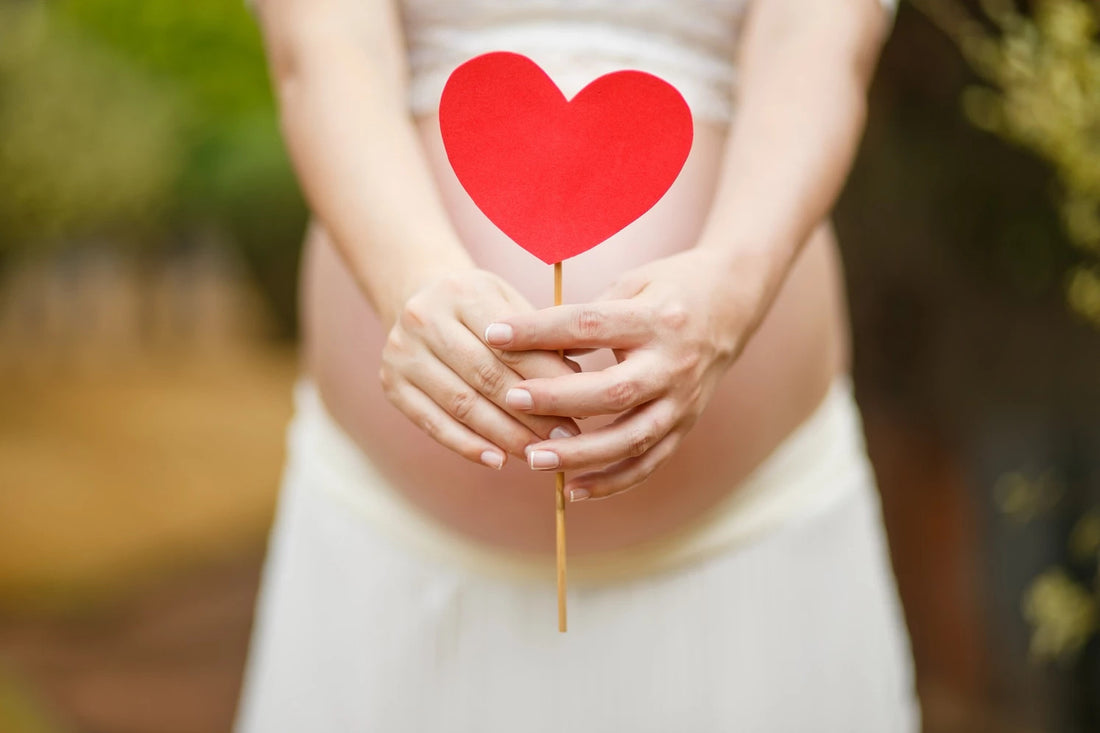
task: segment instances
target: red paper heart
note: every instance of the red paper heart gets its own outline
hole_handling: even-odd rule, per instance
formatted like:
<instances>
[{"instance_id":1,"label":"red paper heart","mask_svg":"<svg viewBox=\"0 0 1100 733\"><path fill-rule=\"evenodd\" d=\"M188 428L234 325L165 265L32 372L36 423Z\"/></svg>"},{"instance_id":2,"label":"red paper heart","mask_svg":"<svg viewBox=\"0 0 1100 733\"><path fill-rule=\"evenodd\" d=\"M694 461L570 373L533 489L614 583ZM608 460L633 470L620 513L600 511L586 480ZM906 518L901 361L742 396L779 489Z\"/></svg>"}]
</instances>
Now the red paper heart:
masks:
<instances>
[{"instance_id":1,"label":"red paper heart","mask_svg":"<svg viewBox=\"0 0 1100 733\"><path fill-rule=\"evenodd\" d=\"M475 57L455 69L442 92L439 114L443 144L459 181L483 213L512 240L547 263L555 263L589 250L640 217L664 195L684 165L692 143L692 121L689 107L676 89L654 75L638 71L621 71L601 76L568 101L546 73L530 59L515 53L497 52Z\"/></svg>"}]
</instances>

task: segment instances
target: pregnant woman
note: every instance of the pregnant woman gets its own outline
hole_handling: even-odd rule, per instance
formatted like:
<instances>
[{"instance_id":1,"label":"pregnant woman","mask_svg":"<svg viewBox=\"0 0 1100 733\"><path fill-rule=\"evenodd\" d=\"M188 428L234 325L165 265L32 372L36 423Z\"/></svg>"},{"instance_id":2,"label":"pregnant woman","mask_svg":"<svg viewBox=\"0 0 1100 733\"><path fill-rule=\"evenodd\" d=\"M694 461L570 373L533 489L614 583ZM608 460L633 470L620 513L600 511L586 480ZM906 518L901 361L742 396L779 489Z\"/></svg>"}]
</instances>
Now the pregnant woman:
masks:
<instances>
[{"instance_id":1,"label":"pregnant woman","mask_svg":"<svg viewBox=\"0 0 1100 733\"><path fill-rule=\"evenodd\" d=\"M315 217L306 240L303 268L304 377L298 386L283 491L270 548L238 725L239 731L916 731L918 726L908 647L849 380L846 315L837 249L828 220L863 129L866 90L892 11L877 0L404 0L257 0L288 147ZM696 139L681 176L653 209L604 244L565 263L565 306L550 308L550 268L513 244L481 214L455 179L442 146L437 111L445 78L460 63L491 50L531 56L570 97L601 74L628 68L652 72L678 87L692 110ZM567 471L571 631L557 633L554 577L553 471Z\"/></svg>"}]
</instances>

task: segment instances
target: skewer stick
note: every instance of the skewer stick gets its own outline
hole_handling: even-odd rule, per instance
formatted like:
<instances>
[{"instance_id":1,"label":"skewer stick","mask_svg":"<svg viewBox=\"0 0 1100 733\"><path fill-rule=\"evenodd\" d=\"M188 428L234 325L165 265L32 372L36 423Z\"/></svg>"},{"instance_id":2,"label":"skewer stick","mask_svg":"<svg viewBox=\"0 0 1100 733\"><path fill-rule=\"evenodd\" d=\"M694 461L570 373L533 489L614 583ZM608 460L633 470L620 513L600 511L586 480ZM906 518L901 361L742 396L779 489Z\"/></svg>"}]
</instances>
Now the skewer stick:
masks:
<instances>
[{"instance_id":1,"label":"skewer stick","mask_svg":"<svg viewBox=\"0 0 1100 733\"><path fill-rule=\"evenodd\" d=\"M558 626L559 632L567 632L566 585L566 552L565 529L565 506L564 489L565 477L564 472L557 472L555 479L556 546L557 591L558 609ZM562 305L562 262L554 263L554 306ZM559 350L559 355L563 356L563 352Z\"/></svg>"}]
</instances>

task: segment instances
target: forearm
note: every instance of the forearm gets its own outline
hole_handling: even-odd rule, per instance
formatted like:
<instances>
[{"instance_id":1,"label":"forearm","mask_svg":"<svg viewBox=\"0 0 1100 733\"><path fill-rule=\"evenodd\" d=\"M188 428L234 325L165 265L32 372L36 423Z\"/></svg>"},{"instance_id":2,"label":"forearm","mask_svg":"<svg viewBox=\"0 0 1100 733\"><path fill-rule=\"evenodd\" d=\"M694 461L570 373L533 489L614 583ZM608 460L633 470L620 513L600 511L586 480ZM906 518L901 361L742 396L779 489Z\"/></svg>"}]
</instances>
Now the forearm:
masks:
<instances>
[{"instance_id":1,"label":"forearm","mask_svg":"<svg viewBox=\"0 0 1100 733\"><path fill-rule=\"evenodd\" d=\"M406 299L426 282L438 276L473 264L448 221L405 104L405 68L397 22L388 4L373 10L385 17L348 18L339 3L269 0L260 9L280 107L284 136L301 185L313 212L323 223L366 296L385 324L390 325Z\"/></svg>"},{"instance_id":2,"label":"forearm","mask_svg":"<svg viewBox=\"0 0 1100 733\"><path fill-rule=\"evenodd\" d=\"M885 26L885 14L872 0L844 0L825 7L799 0L797 8L783 8L784 3L770 0L757 4L749 18L740 66L739 106L725 154L722 178L699 247L720 251L732 269L759 288L758 299L766 309L804 242L833 206L852 163L863 127L866 107L865 95Z\"/></svg>"}]
</instances>

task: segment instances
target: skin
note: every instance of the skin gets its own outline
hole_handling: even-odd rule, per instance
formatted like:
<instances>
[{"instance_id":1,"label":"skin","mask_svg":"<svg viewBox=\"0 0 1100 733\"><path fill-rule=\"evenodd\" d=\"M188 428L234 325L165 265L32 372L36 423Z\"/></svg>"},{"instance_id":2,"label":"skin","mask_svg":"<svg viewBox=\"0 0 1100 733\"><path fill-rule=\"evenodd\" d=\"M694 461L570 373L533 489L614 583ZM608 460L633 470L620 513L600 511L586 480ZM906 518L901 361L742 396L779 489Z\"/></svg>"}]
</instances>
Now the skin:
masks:
<instances>
[{"instance_id":1,"label":"skin","mask_svg":"<svg viewBox=\"0 0 1100 733\"><path fill-rule=\"evenodd\" d=\"M316 219L305 244L303 301L306 367L332 414L399 492L426 513L473 538L508 548L547 551L553 546L550 469L570 472L570 552L584 552L628 545L670 531L704 512L727 494L813 411L846 363L847 339L840 273L827 216L851 164L865 115L865 93L887 22L876 0L768 0L751 6L740 48L737 115L729 128L697 120L694 148L680 177L658 205L622 233L565 264L566 306L547 308L551 272L502 236L470 203L447 165L434 115L412 120L406 113L406 59L395 9L382 0L262 0L259 7L287 145ZM562 348L583 367L557 357Z\"/></svg>"}]
</instances>

